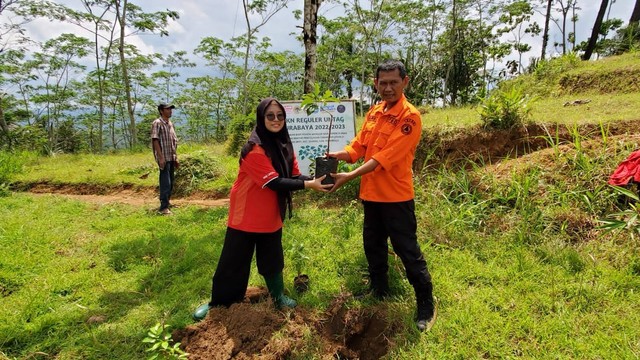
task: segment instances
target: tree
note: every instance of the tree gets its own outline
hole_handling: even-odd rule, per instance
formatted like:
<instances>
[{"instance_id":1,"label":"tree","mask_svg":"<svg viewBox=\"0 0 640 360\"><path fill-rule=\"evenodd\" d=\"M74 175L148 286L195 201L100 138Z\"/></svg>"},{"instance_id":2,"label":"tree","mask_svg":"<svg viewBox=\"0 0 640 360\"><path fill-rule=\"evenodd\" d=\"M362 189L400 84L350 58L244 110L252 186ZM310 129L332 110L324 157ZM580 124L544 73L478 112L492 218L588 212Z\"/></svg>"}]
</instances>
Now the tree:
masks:
<instances>
[{"instance_id":1,"label":"tree","mask_svg":"<svg viewBox=\"0 0 640 360\"><path fill-rule=\"evenodd\" d=\"M443 85L442 96L442 104L447 105L456 105L467 104L476 100L479 91L483 86L482 70L484 66L484 60L481 52L477 51L485 45L485 33L480 30L480 20L472 15L473 2L465 0L453 0L444 31L438 37L438 47L436 52L439 56L439 82Z\"/></svg>"},{"instance_id":2,"label":"tree","mask_svg":"<svg viewBox=\"0 0 640 360\"><path fill-rule=\"evenodd\" d=\"M45 42L42 47L42 52L33 53L33 60L28 61L31 65L42 82L40 86L36 87L37 93L32 99L33 103L42 105L42 113L38 120L39 125L48 133L48 152L54 152L58 150L58 126L62 123L65 112L72 110L75 106L71 100L77 96L73 88L72 75L86 69L76 61L87 56L92 45L88 39L71 34L63 34L58 37Z\"/></svg>"},{"instance_id":3,"label":"tree","mask_svg":"<svg viewBox=\"0 0 640 360\"><path fill-rule=\"evenodd\" d=\"M373 79L372 72L377 64L381 62L382 58L386 56L383 52L383 46L390 44L392 40L390 32L393 30L393 20L389 18L388 13L389 6L385 0L372 0L369 5L368 9L364 8L358 0L349 0L351 7L346 9L345 20L350 26L355 35L354 40L354 53L359 59L358 68L356 70L359 74L360 90L359 113L364 114L363 106L367 85L371 90L370 97L373 97Z\"/></svg>"},{"instance_id":4,"label":"tree","mask_svg":"<svg viewBox=\"0 0 640 360\"><path fill-rule=\"evenodd\" d=\"M573 31L569 33L569 41L571 42L573 51L576 51L576 42L577 36L576 29L576 25L579 19L579 17L577 13L576 14L576 10L581 10L581 8L577 6L577 0L575 0L571 6L571 10L572 14L570 21L571 20L573 28Z\"/></svg>"},{"instance_id":5,"label":"tree","mask_svg":"<svg viewBox=\"0 0 640 360\"><path fill-rule=\"evenodd\" d=\"M559 4L559 8L557 8L557 11L560 11L562 15L562 24L559 23L557 19L554 18L552 19L556 25L561 30L562 42L560 45L562 46L562 52L564 56L567 51L567 43L568 35L566 29L567 18L569 11L576 4L577 0L561 0L555 0Z\"/></svg>"},{"instance_id":6,"label":"tree","mask_svg":"<svg viewBox=\"0 0 640 360\"><path fill-rule=\"evenodd\" d=\"M234 73L241 73L235 63L238 53L233 43L226 43L220 39L212 37L204 37L194 51L195 54L202 55L209 65L215 67L220 76L215 83L210 85L208 80L188 79L187 82L192 84L193 91L199 91L200 87L208 88L214 91L211 113L218 123L216 130L216 138L220 139L223 135L222 127L220 123L221 119L230 117L232 111L231 104L236 102L232 101L233 94L238 92L233 90L238 88L238 79L233 76Z\"/></svg>"},{"instance_id":7,"label":"tree","mask_svg":"<svg viewBox=\"0 0 640 360\"><path fill-rule=\"evenodd\" d=\"M539 34L540 28L536 22L530 22L531 17L533 14L533 9L528 0L518 0L507 5L505 13L500 17L500 21L506 25L503 28L499 29L498 33L502 34L510 32L513 36L513 40L510 42L514 50L516 50L519 56L518 63L518 68L519 72L522 72L524 68L522 64L522 54L529 51L531 47L530 45L523 42L523 38L526 34L530 34L532 36Z\"/></svg>"},{"instance_id":8,"label":"tree","mask_svg":"<svg viewBox=\"0 0 640 360\"><path fill-rule=\"evenodd\" d=\"M9 149L12 147L12 140L10 136L8 124L5 113L5 108L9 94L5 91L7 84L11 83L10 79L13 79L20 68L19 63L24 57L24 53L16 51L8 51L4 52L0 52L0 133L2 136L0 140L4 137Z\"/></svg>"},{"instance_id":9,"label":"tree","mask_svg":"<svg viewBox=\"0 0 640 360\"><path fill-rule=\"evenodd\" d=\"M213 139L217 141L224 141L225 137L225 121L229 116L224 110L225 106L231 101L226 96L227 81L220 78L214 78L210 76L190 78L186 80L188 85L185 89L176 99L185 105L183 111L187 115L186 132L190 139L197 141L207 141Z\"/></svg>"},{"instance_id":10,"label":"tree","mask_svg":"<svg viewBox=\"0 0 640 360\"><path fill-rule=\"evenodd\" d=\"M82 0L82 4L90 15L90 19L94 26L91 32L94 36L94 45L96 68L94 73L98 81L97 82L98 95L97 99L98 103L98 127L97 142L95 147L98 151L102 151L103 147L103 138L104 116L105 106L104 99L106 76L111 59L111 52L113 44L115 24L106 24L105 18L112 8L113 2L108 0L104 1L86 0ZM100 46L100 39L106 40L104 48ZM100 34L103 30L107 32L107 37ZM100 63L102 58L104 64ZM105 56L101 56L103 52Z\"/></svg>"},{"instance_id":11,"label":"tree","mask_svg":"<svg viewBox=\"0 0 640 360\"><path fill-rule=\"evenodd\" d=\"M10 17L6 17L5 22L0 24L0 53L11 47L15 44L21 45L30 41L24 34L24 30L22 29L22 25L29 20L22 20L14 24L14 19ZM3 15L7 12L12 12L17 13L17 10L21 8L20 0L0 0L0 15Z\"/></svg>"},{"instance_id":12,"label":"tree","mask_svg":"<svg viewBox=\"0 0 640 360\"><path fill-rule=\"evenodd\" d=\"M319 39L318 50L318 61L316 83L322 84L322 87L330 90L338 97L352 98L354 95L354 76L356 76L358 65L360 61L356 53L356 34L350 21L345 17L340 17L333 19L329 19L321 17L319 21L323 29L323 36Z\"/></svg>"},{"instance_id":13,"label":"tree","mask_svg":"<svg viewBox=\"0 0 640 360\"><path fill-rule=\"evenodd\" d=\"M129 35L140 32L157 32L162 36L168 36L166 29L169 20L174 20L179 18L178 12L167 10L166 12L144 13L140 7L128 2L128 0L113 0L115 8L117 21L119 25L120 33L118 44L118 48L120 57L120 67L122 72L125 94L127 98L127 111L130 122L129 124L131 136L131 141L130 146L133 147L137 143L136 124L133 108L133 101L131 95L131 86L127 66L127 60L125 56L125 38ZM128 26L134 27L134 31L129 34L126 32Z\"/></svg>"},{"instance_id":14,"label":"tree","mask_svg":"<svg viewBox=\"0 0 640 360\"><path fill-rule=\"evenodd\" d=\"M608 0L602 0L592 31L591 35L584 53L582 56L582 60L589 60L596 46L597 41L601 30L602 24L608 5Z\"/></svg>"},{"instance_id":15,"label":"tree","mask_svg":"<svg viewBox=\"0 0 640 360\"><path fill-rule=\"evenodd\" d=\"M640 22L640 0L636 0L635 5L629 20L629 25Z\"/></svg>"},{"instance_id":16,"label":"tree","mask_svg":"<svg viewBox=\"0 0 640 360\"><path fill-rule=\"evenodd\" d=\"M42 0L19 0L21 6L16 7L15 13L29 19L40 17L45 17L49 19L73 24L91 33L94 40L94 45L96 68L90 73L96 77L98 94L97 99L98 128L97 149L102 151L102 130L106 111L104 102L106 77L109 71L112 47L117 43L124 85L124 93L129 97L131 92L127 70L126 58L124 57L127 37L140 33L157 33L163 36L169 35L166 29L169 20L178 19L178 13L170 10L151 13L146 13L138 6L127 0L81 0L84 12L53 2ZM128 98L128 106L129 126L134 135L132 146L135 142L135 120L132 107L134 101ZM114 41L117 29L119 31L118 42Z\"/></svg>"},{"instance_id":17,"label":"tree","mask_svg":"<svg viewBox=\"0 0 640 360\"><path fill-rule=\"evenodd\" d=\"M242 81L242 113L246 115L248 107L248 90L249 62L251 47L255 42L255 35L261 27L265 25L273 16L286 7L291 0L242 0L247 31L245 39L244 70ZM256 14L260 16L260 21L255 25L252 24L249 16L251 14Z\"/></svg>"},{"instance_id":18,"label":"tree","mask_svg":"<svg viewBox=\"0 0 640 360\"><path fill-rule=\"evenodd\" d=\"M120 57L120 66L122 73L122 78L124 82L124 88L127 101L127 110L130 122L131 141L130 146L135 145L136 133L136 124L133 109L133 105L131 95L131 86L127 68L127 64L125 54L125 41L127 21L128 0L116 0L115 3L116 8L117 20L120 27L120 35L118 44L118 48Z\"/></svg>"},{"instance_id":19,"label":"tree","mask_svg":"<svg viewBox=\"0 0 640 360\"><path fill-rule=\"evenodd\" d=\"M545 59L547 44L548 46L549 34L549 24L551 17L551 12L553 0L546 0L547 4L545 15L545 21L542 39L543 40L542 44L541 53L540 59Z\"/></svg>"},{"instance_id":20,"label":"tree","mask_svg":"<svg viewBox=\"0 0 640 360\"><path fill-rule=\"evenodd\" d=\"M316 78L317 56L317 40L318 10L323 0L304 0L303 40L305 51L304 76L303 89L304 94L313 92Z\"/></svg>"},{"instance_id":21,"label":"tree","mask_svg":"<svg viewBox=\"0 0 640 360\"><path fill-rule=\"evenodd\" d=\"M168 69L168 71L159 71L153 74L154 77L163 81L163 93L162 97L166 103L171 103L171 84L173 80L179 76L179 73L174 70L181 67L187 68L196 66L196 64L185 57L187 53L186 51L177 51L165 57L161 57L164 62L162 66Z\"/></svg>"}]
</instances>

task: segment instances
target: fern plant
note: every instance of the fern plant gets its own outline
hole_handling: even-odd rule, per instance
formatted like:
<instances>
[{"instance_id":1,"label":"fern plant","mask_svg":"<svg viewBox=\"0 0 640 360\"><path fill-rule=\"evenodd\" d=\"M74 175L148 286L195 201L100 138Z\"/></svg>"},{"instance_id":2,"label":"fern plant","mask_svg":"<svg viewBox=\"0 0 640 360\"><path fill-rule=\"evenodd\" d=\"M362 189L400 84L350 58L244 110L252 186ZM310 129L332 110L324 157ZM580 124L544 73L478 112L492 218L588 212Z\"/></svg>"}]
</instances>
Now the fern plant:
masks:
<instances>
[{"instance_id":1,"label":"fern plant","mask_svg":"<svg viewBox=\"0 0 640 360\"><path fill-rule=\"evenodd\" d=\"M514 88L507 91L503 91L499 90L495 92L481 103L479 107L479 114L484 127L494 129L509 129L519 125L523 125L528 121L530 116L532 99L527 96L519 89Z\"/></svg>"}]
</instances>

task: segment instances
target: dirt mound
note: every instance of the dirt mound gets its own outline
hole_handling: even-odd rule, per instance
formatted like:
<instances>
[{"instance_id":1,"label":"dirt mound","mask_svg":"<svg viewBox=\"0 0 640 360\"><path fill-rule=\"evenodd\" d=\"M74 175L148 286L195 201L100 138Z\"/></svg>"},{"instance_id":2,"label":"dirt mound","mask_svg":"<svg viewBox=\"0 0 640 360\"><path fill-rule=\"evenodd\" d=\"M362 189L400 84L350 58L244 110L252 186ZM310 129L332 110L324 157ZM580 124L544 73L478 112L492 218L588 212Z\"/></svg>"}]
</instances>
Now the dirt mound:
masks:
<instances>
[{"instance_id":1,"label":"dirt mound","mask_svg":"<svg viewBox=\"0 0 640 360\"><path fill-rule=\"evenodd\" d=\"M218 360L237 359L286 359L307 354L320 359L351 359L376 360L387 354L393 344L391 339L399 330L398 324L389 323L386 306L382 304L367 308L346 307L346 303L351 296L347 294L337 297L323 314L316 314L301 307L292 310L280 311L276 310L266 294L266 289L261 288L257 290L250 290L244 302L235 304L228 308L220 307L211 309L206 319L201 322L176 331L173 335L174 340L181 342L184 350L190 354L189 359L201 360L208 359Z\"/></svg>"},{"instance_id":2,"label":"dirt mound","mask_svg":"<svg viewBox=\"0 0 640 360\"><path fill-rule=\"evenodd\" d=\"M550 147L554 144L572 143L577 133L586 140L603 136L603 132L608 136L627 134L635 134L640 123L640 119L635 120L617 121L601 125L597 124L586 124L578 126L575 130L568 126L553 124L532 124L505 130L496 130L484 129L480 127L472 129L466 128L447 133L433 132L425 132L416 152L416 159L414 163L414 171L419 172L425 167L433 167L443 163L448 165L477 163L485 165L510 158L517 158Z\"/></svg>"}]
</instances>

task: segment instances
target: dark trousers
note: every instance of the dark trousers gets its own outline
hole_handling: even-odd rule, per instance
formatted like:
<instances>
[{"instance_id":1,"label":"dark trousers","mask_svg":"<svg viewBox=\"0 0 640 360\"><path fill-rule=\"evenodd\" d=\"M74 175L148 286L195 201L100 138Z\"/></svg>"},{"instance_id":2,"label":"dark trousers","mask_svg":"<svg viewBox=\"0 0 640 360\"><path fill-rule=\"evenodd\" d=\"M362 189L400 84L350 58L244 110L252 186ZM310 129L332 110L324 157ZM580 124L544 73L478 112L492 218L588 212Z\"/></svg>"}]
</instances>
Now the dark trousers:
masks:
<instances>
[{"instance_id":1,"label":"dark trousers","mask_svg":"<svg viewBox=\"0 0 640 360\"><path fill-rule=\"evenodd\" d=\"M415 205L414 200L404 202L386 203L363 201L364 211L363 240L365 253L368 263L368 268L372 281L375 279L386 278L388 270L388 252L387 239L390 239L394 252L399 256L404 266L408 280L413 287L418 290L422 289L432 280L425 260L418 244L416 232L417 226L415 214Z\"/></svg>"},{"instance_id":2,"label":"dark trousers","mask_svg":"<svg viewBox=\"0 0 640 360\"><path fill-rule=\"evenodd\" d=\"M259 274L268 277L282 272L284 265L284 258L282 246L282 229L272 233L251 233L238 230L227 227L223 248L220 257L212 282L211 306L223 305L228 306L233 303L242 301L247 289L254 249L256 253L256 263Z\"/></svg>"},{"instance_id":3,"label":"dark trousers","mask_svg":"<svg viewBox=\"0 0 640 360\"><path fill-rule=\"evenodd\" d=\"M160 210L168 208L170 204L170 199L172 192L174 183L175 171L175 162L170 161L165 163L164 169L160 170L159 177L159 188Z\"/></svg>"}]
</instances>

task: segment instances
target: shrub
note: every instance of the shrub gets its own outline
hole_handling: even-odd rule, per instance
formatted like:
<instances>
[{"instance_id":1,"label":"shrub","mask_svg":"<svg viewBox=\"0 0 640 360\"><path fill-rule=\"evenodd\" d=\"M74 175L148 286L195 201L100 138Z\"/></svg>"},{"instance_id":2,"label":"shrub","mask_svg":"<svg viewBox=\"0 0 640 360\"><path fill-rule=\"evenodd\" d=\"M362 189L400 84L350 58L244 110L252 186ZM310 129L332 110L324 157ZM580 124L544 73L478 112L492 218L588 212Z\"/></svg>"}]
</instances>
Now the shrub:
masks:
<instances>
[{"instance_id":1,"label":"shrub","mask_svg":"<svg viewBox=\"0 0 640 360\"><path fill-rule=\"evenodd\" d=\"M33 154L26 152L14 152L0 151L0 184L9 182L13 176L22 172L23 170L23 165L27 162L29 158Z\"/></svg>"},{"instance_id":2,"label":"shrub","mask_svg":"<svg viewBox=\"0 0 640 360\"><path fill-rule=\"evenodd\" d=\"M479 107L479 111L482 123L485 128L498 129L509 129L516 126L525 124L528 120L531 110L530 105L532 101L529 97L523 94L520 90L514 88L508 91L503 91L499 90L495 92L481 103Z\"/></svg>"},{"instance_id":3,"label":"shrub","mask_svg":"<svg viewBox=\"0 0 640 360\"><path fill-rule=\"evenodd\" d=\"M217 178L223 174L224 170L217 159L213 158L203 151L200 151L188 156L184 156L180 161L180 166L177 170L175 178L174 193L177 195L187 195L197 189L200 184Z\"/></svg>"},{"instance_id":4,"label":"shrub","mask_svg":"<svg viewBox=\"0 0 640 360\"><path fill-rule=\"evenodd\" d=\"M560 76L568 71L578 67L581 62L581 60L577 53L570 53L559 57L546 60L542 60L538 62L533 73L536 80L541 81L557 80L559 76Z\"/></svg>"},{"instance_id":5,"label":"shrub","mask_svg":"<svg viewBox=\"0 0 640 360\"><path fill-rule=\"evenodd\" d=\"M254 123L255 115L251 116L235 115L231 121L229 128L228 140L226 146L226 153L230 155L239 155L240 150L248 138L250 132L255 124Z\"/></svg>"},{"instance_id":6,"label":"shrub","mask_svg":"<svg viewBox=\"0 0 640 360\"><path fill-rule=\"evenodd\" d=\"M13 176L22 172L23 170L23 166L33 154L26 152L14 152L0 151L0 196L6 196L10 193L9 184L11 181Z\"/></svg>"}]
</instances>

